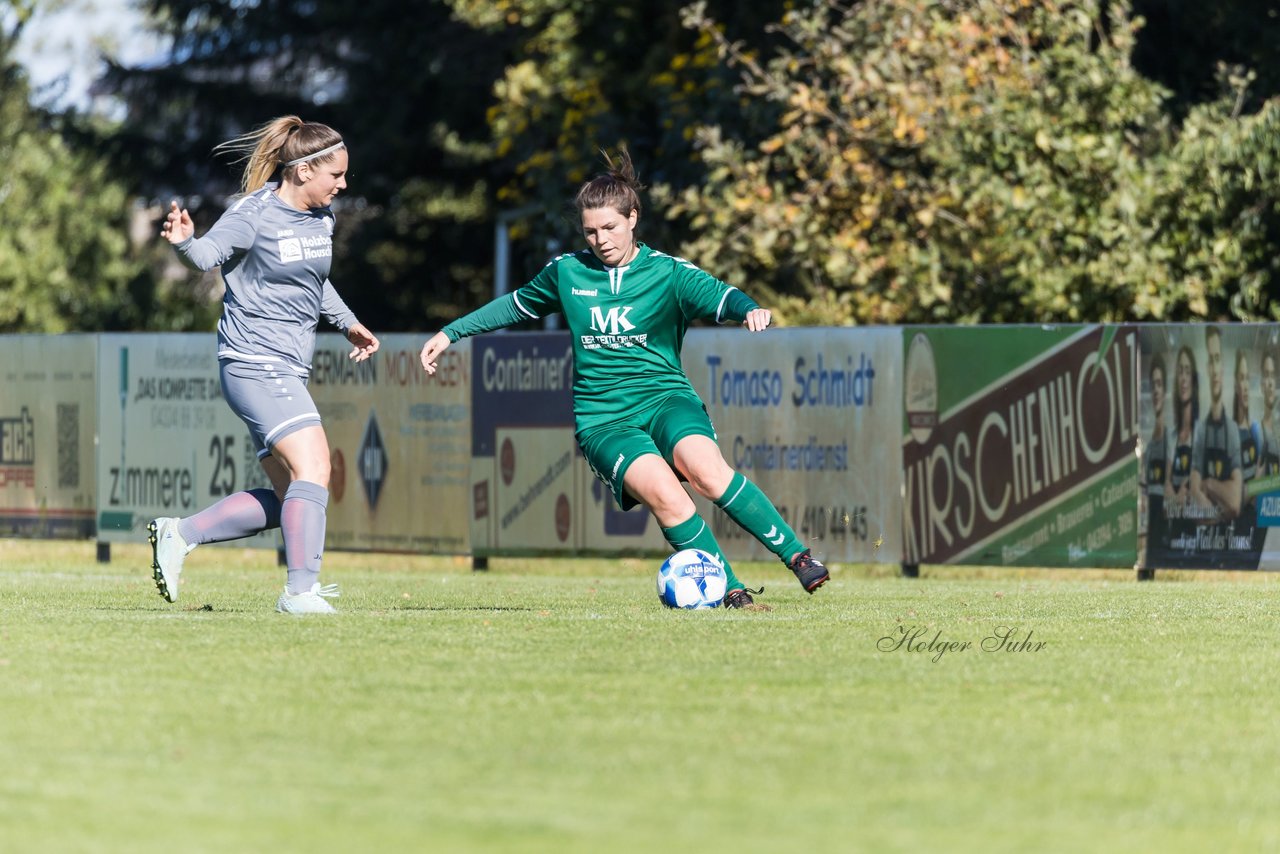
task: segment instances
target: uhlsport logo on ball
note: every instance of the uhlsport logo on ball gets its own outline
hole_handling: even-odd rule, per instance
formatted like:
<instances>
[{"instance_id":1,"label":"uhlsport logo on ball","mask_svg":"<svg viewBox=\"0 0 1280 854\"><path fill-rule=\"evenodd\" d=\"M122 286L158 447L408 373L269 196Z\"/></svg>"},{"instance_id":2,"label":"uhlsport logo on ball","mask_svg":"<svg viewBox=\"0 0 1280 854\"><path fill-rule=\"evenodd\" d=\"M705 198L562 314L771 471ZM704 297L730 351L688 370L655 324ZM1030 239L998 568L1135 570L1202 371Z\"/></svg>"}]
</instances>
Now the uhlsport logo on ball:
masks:
<instances>
[{"instance_id":1,"label":"uhlsport logo on ball","mask_svg":"<svg viewBox=\"0 0 1280 854\"><path fill-rule=\"evenodd\" d=\"M686 549L673 554L664 561L657 573L657 592L662 603L670 608L693 609L715 608L720 605L726 592L726 574L722 564L713 554L697 549Z\"/></svg>"}]
</instances>

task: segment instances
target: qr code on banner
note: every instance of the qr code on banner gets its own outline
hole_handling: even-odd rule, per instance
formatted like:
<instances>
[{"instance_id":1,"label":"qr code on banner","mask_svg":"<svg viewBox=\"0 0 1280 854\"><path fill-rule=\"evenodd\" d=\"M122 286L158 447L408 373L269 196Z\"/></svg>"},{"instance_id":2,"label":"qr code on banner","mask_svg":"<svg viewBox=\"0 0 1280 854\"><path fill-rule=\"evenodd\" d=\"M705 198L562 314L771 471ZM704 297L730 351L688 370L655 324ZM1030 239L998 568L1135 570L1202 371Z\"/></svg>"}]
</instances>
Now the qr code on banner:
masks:
<instances>
[{"instance_id":1,"label":"qr code on banner","mask_svg":"<svg viewBox=\"0 0 1280 854\"><path fill-rule=\"evenodd\" d=\"M59 403L56 408L57 436L57 483L59 488L66 487L75 488L80 486L80 457L79 453L80 443L80 432L79 428L80 404L65 404Z\"/></svg>"}]
</instances>

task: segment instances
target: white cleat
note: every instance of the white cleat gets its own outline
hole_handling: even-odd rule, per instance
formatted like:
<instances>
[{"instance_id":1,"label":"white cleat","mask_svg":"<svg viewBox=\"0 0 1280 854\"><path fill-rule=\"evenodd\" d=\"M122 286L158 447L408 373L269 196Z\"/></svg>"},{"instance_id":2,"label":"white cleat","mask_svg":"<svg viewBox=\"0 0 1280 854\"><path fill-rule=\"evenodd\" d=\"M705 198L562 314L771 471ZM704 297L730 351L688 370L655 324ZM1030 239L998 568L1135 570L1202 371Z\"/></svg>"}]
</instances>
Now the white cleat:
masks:
<instances>
[{"instance_id":1,"label":"white cleat","mask_svg":"<svg viewBox=\"0 0 1280 854\"><path fill-rule=\"evenodd\" d=\"M326 600L340 595L337 583L323 586L318 583L314 583L310 590L297 594L290 594L286 588L277 601L276 610L281 613L285 613L297 615L314 614L333 614L337 612Z\"/></svg>"},{"instance_id":2,"label":"white cleat","mask_svg":"<svg viewBox=\"0 0 1280 854\"><path fill-rule=\"evenodd\" d=\"M149 541L153 549L153 578L160 593L168 602L175 602L179 594L179 584L185 556L193 550L196 546L187 544L180 534L178 528L180 519L174 517L159 517L148 523Z\"/></svg>"}]
</instances>

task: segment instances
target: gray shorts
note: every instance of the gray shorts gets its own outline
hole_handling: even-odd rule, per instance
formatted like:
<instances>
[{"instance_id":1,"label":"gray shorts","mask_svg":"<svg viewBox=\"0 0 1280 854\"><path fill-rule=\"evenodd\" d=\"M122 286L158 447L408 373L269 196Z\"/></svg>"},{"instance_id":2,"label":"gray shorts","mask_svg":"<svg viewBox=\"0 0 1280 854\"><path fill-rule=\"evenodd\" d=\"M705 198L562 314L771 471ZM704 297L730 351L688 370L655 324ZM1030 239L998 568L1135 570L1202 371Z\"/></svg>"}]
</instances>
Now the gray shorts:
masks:
<instances>
[{"instance_id":1,"label":"gray shorts","mask_svg":"<svg viewBox=\"0 0 1280 854\"><path fill-rule=\"evenodd\" d=\"M223 395L232 410L247 426L259 459L270 454L272 446L281 439L302 428L321 425L321 418L303 379L282 362L251 362L222 359L220 363L220 375Z\"/></svg>"}]
</instances>

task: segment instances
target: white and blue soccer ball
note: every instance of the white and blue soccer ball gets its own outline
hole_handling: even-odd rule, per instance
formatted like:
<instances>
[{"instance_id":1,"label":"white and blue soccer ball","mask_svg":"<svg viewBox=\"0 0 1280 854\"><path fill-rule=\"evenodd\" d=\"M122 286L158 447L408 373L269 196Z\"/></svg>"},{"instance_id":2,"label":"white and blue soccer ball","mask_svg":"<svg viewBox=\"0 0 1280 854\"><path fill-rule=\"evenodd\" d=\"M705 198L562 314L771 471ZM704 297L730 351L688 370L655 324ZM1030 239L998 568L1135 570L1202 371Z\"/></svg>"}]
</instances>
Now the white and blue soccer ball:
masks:
<instances>
[{"instance_id":1,"label":"white and blue soccer ball","mask_svg":"<svg viewBox=\"0 0 1280 854\"><path fill-rule=\"evenodd\" d=\"M664 561L657 573L657 592L662 603L670 608L693 609L717 608L722 602L726 592L727 578L723 565L713 554L697 549L687 549L674 553Z\"/></svg>"}]
</instances>

